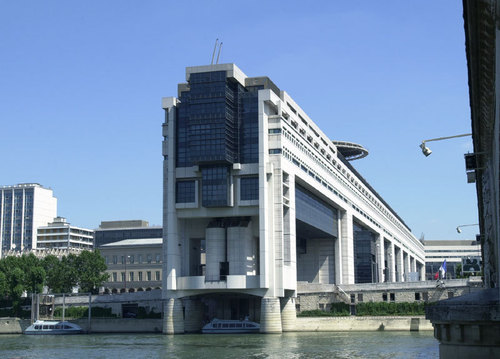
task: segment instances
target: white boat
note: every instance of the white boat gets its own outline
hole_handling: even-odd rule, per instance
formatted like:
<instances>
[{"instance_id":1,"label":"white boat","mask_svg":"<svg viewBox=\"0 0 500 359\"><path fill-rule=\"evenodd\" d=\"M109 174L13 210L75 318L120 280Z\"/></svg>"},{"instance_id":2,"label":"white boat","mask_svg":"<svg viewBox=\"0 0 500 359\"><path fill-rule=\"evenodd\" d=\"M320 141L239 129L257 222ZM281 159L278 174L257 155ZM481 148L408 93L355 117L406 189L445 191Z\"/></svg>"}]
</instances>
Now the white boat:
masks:
<instances>
[{"instance_id":1,"label":"white boat","mask_svg":"<svg viewBox=\"0 0 500 359\"><path fill-rule=\"evenodd\" d=\"M51 321L37 320L24 331L24 334L31 335L58 335L77 334L81 334L83 331L81 327L73 323L65 321Z\"/></svg>"},{"instance_id":2,"label":"white boat","mask_svg":"<svg viewBox=\"0 0 500 359\"><path fill-rule=\"evenodd\" d=\"M260 324L250 321L246 318L243 320L220 320L215 318L209 323L205 325L202 329L202 333L207 334L227 334L250 333L259 333L260 329Z\"/></svg>"}]
</instances>

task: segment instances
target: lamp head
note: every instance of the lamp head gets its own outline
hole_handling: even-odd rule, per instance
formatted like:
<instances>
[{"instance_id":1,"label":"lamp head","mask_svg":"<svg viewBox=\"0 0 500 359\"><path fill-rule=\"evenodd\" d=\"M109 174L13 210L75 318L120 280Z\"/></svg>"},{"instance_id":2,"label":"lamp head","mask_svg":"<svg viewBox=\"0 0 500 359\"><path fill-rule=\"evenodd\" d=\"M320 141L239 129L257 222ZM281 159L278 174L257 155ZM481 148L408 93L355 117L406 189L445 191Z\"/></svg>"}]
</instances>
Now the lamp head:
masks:
<instances>
[{"instance_id":1,"label":"lamp head","mask_svg":"<svg viewBox=\"0 0 500 359\"><path fill-rule=\"evenodd\" d=\"M458 233L461 233L462 232L460 228L461 227L457 227L456 229Z\"/></svg>"},{"instance_id":2,"label":"lamp head","mask_svg":"<svg viewBox=\"0 0 500 359\"><path fill-rule=\"evenodd\" d=\"M422 152L427 158L432 152L427 146L426 148L425 142L422 142L420 146L421 150L422 148Z\"/></svg>"}]
</instances>

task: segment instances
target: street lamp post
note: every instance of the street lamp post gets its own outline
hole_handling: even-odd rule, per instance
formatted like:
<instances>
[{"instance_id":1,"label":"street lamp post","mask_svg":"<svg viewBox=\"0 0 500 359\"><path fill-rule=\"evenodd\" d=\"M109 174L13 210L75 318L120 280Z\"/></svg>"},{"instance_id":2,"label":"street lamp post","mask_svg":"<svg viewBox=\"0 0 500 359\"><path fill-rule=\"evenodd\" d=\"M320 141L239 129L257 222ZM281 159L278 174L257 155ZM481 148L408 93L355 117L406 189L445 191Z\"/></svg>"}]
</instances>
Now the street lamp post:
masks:
<instances>
[{"instance_id":1,"label":"street lamp post","mask_svg":"<svg viewBox=\"0 0 500 359\"><path fill-rule=\"evenodd\" d=\"M437 141L445 140L450 139L461 137L471 136L473 134L471 133L466 133L468 134L463 134L451 136L442 137L431 139L425 140L424 139L420 145L420 148L422 149L422 153L427 157L433 152L426 146L426 142Z\"/></svg>"},{"instance_id":2,"label":"street lamp post","mask_svg":"<svg viewBox=\"0 0 500 359\"><path fill-rule=\"evenodd\" d=\"M464 227L473 226L477 226L480 224L467 224L465 225L460 225L456 227L457 233L461 233L461 229L460 228Z\"/></svg>"}]
</instances>

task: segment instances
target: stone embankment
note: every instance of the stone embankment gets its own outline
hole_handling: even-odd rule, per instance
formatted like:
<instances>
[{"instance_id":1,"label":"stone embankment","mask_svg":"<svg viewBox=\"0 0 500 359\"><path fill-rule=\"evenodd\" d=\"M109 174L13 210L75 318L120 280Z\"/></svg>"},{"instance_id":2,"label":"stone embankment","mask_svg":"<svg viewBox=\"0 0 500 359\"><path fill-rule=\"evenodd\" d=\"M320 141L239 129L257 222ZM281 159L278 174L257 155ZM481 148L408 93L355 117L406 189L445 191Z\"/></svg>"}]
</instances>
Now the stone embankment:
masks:
<instances>
[{"instance_id":1,"label":"stone embankment","mask_svg":"<svg viewBox=\"0 0 500 359\"><path fill-rule=\"evenodd\" d=\"M296 319L296 332L330 331L345 332L352 331L416 331L433 330L432 324L422 316L402 317L301 317ZM111 318L93 318L89 329L88 319L70 320L83 328L83 330L95 333L161 333L163 328L163 324L161 319L133 319ZM20 334L30 325L30 321L16 318L0 318L0 334Z\"/></svg>"}]
</instances>

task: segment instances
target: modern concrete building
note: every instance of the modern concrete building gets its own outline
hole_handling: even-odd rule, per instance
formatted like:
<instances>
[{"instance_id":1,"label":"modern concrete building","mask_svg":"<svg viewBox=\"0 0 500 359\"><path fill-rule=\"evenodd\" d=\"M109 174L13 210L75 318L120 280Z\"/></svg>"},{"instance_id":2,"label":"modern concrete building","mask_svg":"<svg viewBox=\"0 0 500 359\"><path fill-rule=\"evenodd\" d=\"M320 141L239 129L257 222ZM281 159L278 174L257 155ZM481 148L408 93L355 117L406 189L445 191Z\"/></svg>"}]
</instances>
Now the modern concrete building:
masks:
<instances>
[{"instance_id":1,"label":"modern concrete building","mask_svg":"<svg viewBox=\"0 0 500 359\"><path fill-rule=\"evenodd\" d=\"M94 241L94 231L89 229L72 226L62 217L56 217L53 222L50 223L46 226L39 227L37 231L37 249L69 249L71 248L79 250L92 250Z\"/></svg>"},{"instance_id":2,"label":"modern concrete building","mask_svg":"<svg viewBox=\"0 0 500 359\"><path fill-rule=\"evenodd\" d=\"M99 247L100 253L104 258L109 276L109 280L103 284L105 293L116 293L148 291L161 288L162 280L162 238L141 238L139 239L129 239L108 243Z\"/></svg>"},{"instance_id":3,"label":"modern concrete building","mask_svg":"<svg viewBox=\"0 0 500 359\"><path fill-rule=\"evenodd\" d=\"M147 238L162 238L163 228L160 226L149 226L149 221L139 220L118 220L116 221L102 221L98 229L95 229L95 246L97 248L105 244L128 239Z\"/></svg>"},{"instance_id":4,"label":"modern concrete building","mask_svg":"<svg viewBox=\"0 0 500 359\"><path fill-rule=\"evenodd\" d=\"M445 260L447 264L447 269L446 278L451 279L455 279L457 266L468 259L474 258L481 258L481 246L480 242L473 240L427 240L422 243L424 243L426 270L426 279L431 281Z\"/></svg>"},{"instance_id":5,"label":"modern concrete building","mask_svg":"<svg viewBox=\"0 0 500 359\"><path fill-rule=\"evenodd\" d=\"M169 334L200 330L203 321L214 317L228 319L247 316L260 323L262 332L269 333L294 330L297 282L334 284L340 286L345 284L423 280L425 274L423 246L397 214L341 154L344 150L349 159L362 158L365 151L360 145L337 141L338 146L317 126L286 92L282 91L267 77L247 77L234 63L186 68L186 82L178 85L178 98L164 98L165 121L163 125L164 186L163 281L165 332Z\"/></svg>"},{"instance_id":6,"label":"modern concrete building","mask_svg":"<svg viewBox=\"0 0 500 359\"><path fill-rule=\"evenodd\" d=\"M34 183L25 183L9 186L1 186L0 189L0 259L3 253L11 250L18 251L28 250L36 248L37 227L45 226L57 216L57 200L53 195L53 191L38 184Z\"/></svg>"}]
</instances>

